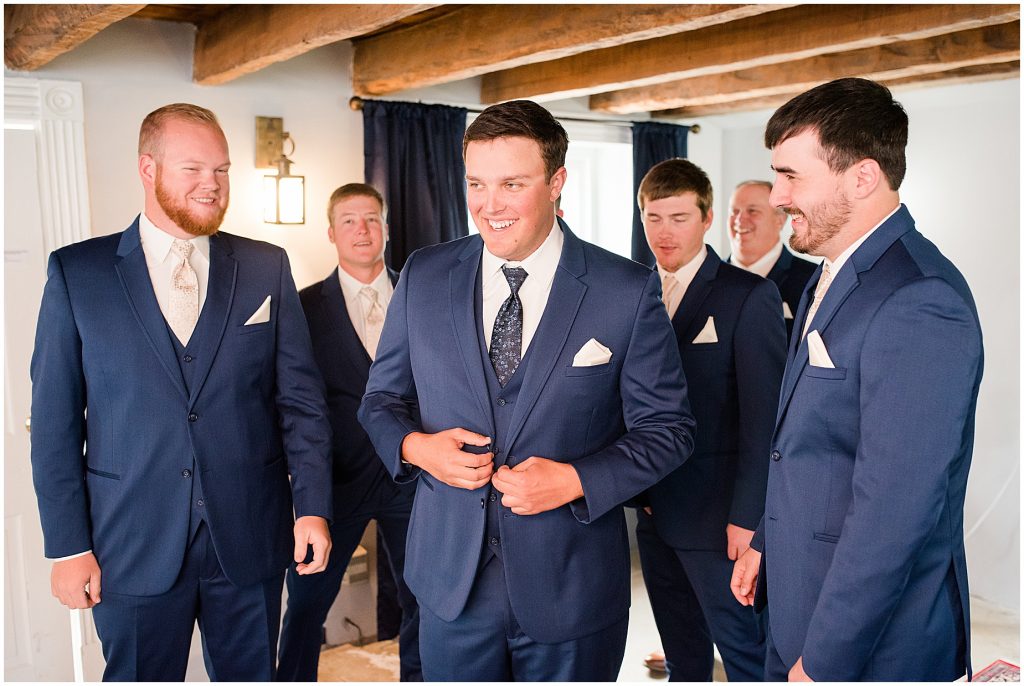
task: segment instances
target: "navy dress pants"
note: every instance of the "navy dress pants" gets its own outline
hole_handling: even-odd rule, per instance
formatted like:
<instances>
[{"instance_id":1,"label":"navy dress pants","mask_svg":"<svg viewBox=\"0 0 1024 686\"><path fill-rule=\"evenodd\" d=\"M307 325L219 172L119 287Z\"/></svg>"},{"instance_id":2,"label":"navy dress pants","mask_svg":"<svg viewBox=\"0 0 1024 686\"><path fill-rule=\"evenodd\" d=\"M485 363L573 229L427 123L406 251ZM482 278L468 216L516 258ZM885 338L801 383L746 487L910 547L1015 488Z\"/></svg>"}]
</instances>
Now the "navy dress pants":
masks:
<instances>
[{"instance_id":1,"label":"navy dress pants","mask_svg":"<svg viewBox=\"0 0 1024 686\"><path fill-rule=\"evenodd\" d=\"M274 679L274 661L280 620L283 573L247 587L237 588L223 575L206 523L201 523L185 555L181 571L171 589L159 596L130 596L103 590L101 602L93 608L93 614L106 662L103 681L184 681L193 630L198 619L207 673L212 681L266 681Z\"/></svg>"}]
</instances>

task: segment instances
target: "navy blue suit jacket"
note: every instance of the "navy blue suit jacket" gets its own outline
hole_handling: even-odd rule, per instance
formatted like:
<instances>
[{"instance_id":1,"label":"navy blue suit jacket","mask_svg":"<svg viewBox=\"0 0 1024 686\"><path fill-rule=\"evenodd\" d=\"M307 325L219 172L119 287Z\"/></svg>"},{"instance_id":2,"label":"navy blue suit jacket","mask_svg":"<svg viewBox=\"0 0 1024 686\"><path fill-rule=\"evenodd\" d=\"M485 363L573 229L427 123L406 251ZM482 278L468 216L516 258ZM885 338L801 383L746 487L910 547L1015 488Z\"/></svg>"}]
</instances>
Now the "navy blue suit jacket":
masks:
<instances>
[{"instance_id":1,"label":"navy blue suit jacket","mask_svg":"<svg viewBox=\"0 0 1024 686\"><path fill-rule=\"evenodd\" d=\"M293 503L296 516L331 516L329 434L321 380L313 361L308 332L284 250L267 244L219 232L211 237L208 293L195 333L211 343L187 363L197 365L190 394L187 390L166 323L154 294L136 221L126 231L64 247L51 254L32 360L33 472L48 558L59 558L92 549L103 572L103 591L144 596L165 593L177 577L187 544L191 502L193 455L203 486L207 522L224 573L235 585L248 585L283 572L293 557ZM270 295L270 321L244 325Z\"/></svg>"},{"instance_id":2,"label":"navy blue suit jacket","mask_svg":"<svg viewBox=\"0 0 1024 686\"><path fill-rule=\"evenodd\" d=\"M314 355L326 387L326 398L332 433L334 516L338 519L357 510L369 496L383 489L406 492L410 505L415 491L414 485L396 484L377 455L369 438L356 416L367 382L371 361L351 321L336 268L327 278L300 291L299 295L309 326ZM393 282L397 281L397 274L388 270Z\"/></svg>"},{"instance_id":3,"label":"navy blue suit jacket","mask_svg":"<svg viewBox=\"0 0 1024 686\"><path fill-rule=\"evenodd\" d=\"M784 246L781 253L766 277L776 285L780 293L782 302L788 307L790 316L785 318L787 336L791 338L793 329L793 319L808 281L819 266L815 263L796 256ZM731 256L726 260L731 264Z\"/></svg>"},{"instance_id":4,"label":"navy blue suit jacket","mask_svg":"<svg viewBox=\"0 0 1024 686\"><path fill-rule=\"evenodd\" d=\"M511 605L525 633L542 642L562 642L603 629L626 616L630 595L629 553L622 504L662 478L685 460L692 450L692 424L678 351L661 298L658 273L577 239L561 221L565 241L544 314L530 347L530 357L503 451L495 457L496 466L538 456L573 464L580 476L585 496L565 506L533 516L517 516L503 509L500 544ZM474 301L483 245L478 235L416 251L407 262L392 301L359 416L393 477L418 481L409 532L405 572L408 585L421 603L447 622L457 618L465 605L479 564L487 514L479 492L449 487L416 468L409 471L400 461L401 442L411 431L437 432L458 426L494 437L485 373L490 362L480 348ZM609 363L587 367L573 367L573 357L593 337L613 351Z\"/></svg>"},{"instance_id":5,"label":"navy blue suit jacket","mask_svg":"<svg viewBox=\"0 0 1024 686\"><path fill-rule=\"evenodd\" d=\"M786 353L786 336L778 290L767 280L722 261L709 245L708 254L686 291L672 321L681 357L696 426L694 451L689 460L647 492L655 526L663 541L678 549L726 551L726 525L730 523L750 530L756 529L763 513L770 445ZM712 316L718 341L713 343L693 343Z\"/></svg>"},{"instance_id":6,"label":"navy blue suit jacket","mask_svg":"<svg viewBox=\"0 0 1024 686\"><path fill-rule=\"evenodd\" d=\"M968 665L954 665L950 639L969 627L969 599L963 535L963 506L973 446L975 410L983 363L981 331L972 294L960 273L918 230L904 205L858 248L835 277L810 327L819 332L835 368L809 365L806 338L791 343L777 417L764 518L752 545L764 553L755 602L761 608L767 600L772 635L781 659L790 666L801 656L807 674L818 681L903 680L954 681ZM795 320L800 327L818 275L809 283Z\"/></svg>"}]
</instances>

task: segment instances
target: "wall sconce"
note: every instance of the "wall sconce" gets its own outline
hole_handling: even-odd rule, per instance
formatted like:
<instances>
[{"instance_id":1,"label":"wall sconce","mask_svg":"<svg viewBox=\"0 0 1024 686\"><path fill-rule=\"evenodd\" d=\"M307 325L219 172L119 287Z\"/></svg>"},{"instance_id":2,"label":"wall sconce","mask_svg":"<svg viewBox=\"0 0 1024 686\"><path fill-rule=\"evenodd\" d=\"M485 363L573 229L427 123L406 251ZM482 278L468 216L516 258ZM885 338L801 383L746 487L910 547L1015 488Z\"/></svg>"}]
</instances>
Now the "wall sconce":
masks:
<instances>
[{"instance_id":1,"label":"wall sconce","mask_svg":"<svg viewBox=\"0 0 1024 686\"><path fill-rule=\"evenodd\" d=\"M305 199L304 176L291 175L290 166L294 163L283 152L284 140L291 142L292 147L289 154L294 154L295 144L289 133L283 130L283 119L271 117L256 117L256 168L277 168L277 175L265 175L263 181L263 215L265 223L294 225L305 223Z\"/></svg>"}]
</instances>

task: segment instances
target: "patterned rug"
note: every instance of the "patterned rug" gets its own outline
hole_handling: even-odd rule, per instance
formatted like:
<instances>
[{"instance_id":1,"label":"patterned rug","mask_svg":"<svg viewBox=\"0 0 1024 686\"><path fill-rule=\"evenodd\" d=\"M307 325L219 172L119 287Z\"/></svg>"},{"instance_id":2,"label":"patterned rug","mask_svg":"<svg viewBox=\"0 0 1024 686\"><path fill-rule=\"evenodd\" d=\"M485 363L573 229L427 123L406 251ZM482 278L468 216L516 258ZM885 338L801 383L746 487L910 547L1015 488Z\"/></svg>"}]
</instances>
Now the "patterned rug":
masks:
<instances>
[{"instance_id":1,"label":"patterned rug","mask_svg":"<svg viewBox=\"0 0 1024 686\"><path fill-rule=\"evenodd\" d=\"M369 644L361 647L349 644L323 650L320 656L318 675L318 682L397 682L399 678L399 647L396 639Z\"/></svg>"}]
</instances>

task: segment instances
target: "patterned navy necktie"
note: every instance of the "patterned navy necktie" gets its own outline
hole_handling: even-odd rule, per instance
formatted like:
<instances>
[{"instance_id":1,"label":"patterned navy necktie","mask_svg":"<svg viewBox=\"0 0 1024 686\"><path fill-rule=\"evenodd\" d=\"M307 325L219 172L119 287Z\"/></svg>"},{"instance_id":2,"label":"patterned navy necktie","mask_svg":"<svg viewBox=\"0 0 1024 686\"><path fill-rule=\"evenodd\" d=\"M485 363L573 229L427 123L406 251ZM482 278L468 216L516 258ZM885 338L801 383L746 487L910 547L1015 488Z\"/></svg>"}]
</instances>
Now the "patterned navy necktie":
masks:
<instances>
[{"instance_id":1,"label":"patterned navy necktie","mask_svg":"<svg viewBox=\"0 0 1024 686\"><path fill-rule=\"evenodd\" d=\"M503 388L512 377L520 363L521 359L523 328L523 314L522 303L517 293L528 275L522 267L510 268L503 265L502 270L508 282L511 292L509 296L502 304L498 312L493 326L489 356L500 384Z\"/></svg>"}]
</instances>

